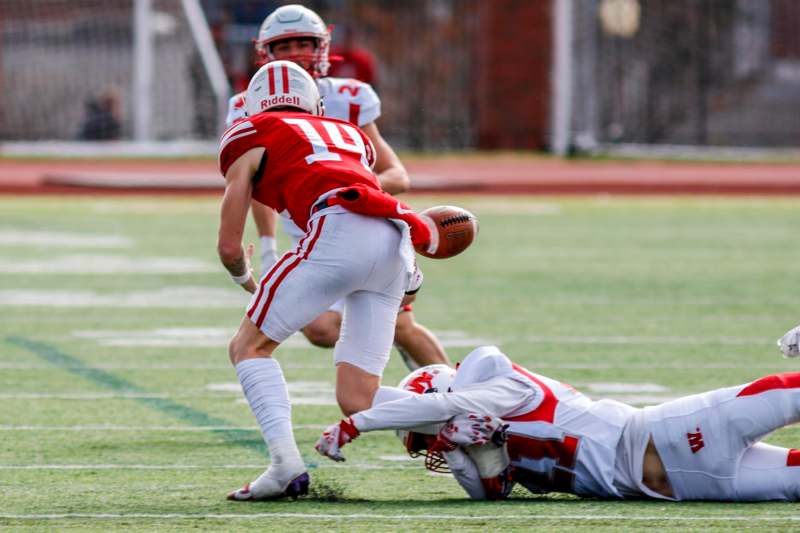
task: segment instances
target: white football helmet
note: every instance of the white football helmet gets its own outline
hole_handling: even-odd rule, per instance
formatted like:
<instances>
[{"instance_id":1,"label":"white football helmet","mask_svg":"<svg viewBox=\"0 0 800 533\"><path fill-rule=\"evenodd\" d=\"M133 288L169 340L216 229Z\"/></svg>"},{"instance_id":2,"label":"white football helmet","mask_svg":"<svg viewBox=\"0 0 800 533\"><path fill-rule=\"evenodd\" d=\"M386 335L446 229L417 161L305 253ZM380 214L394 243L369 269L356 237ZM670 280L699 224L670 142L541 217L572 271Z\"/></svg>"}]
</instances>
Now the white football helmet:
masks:
<instances>
[{"instance_id":1,"label":"white football helmet","mask_svg":"<svg viewBox=\"0 0 800 533\"><path fill-rule=\"evenodd\" d=\"M315 78L326 76L330 66L329 55L331 32L317 13L301 5L292 4L280 7L271 13L263 22L259 31L258 38L255 42L255 48L261 62L269 62L277 60L271 49L271 45L278 41L293 38L311 38L316 40L316 49L312 57L286 58L292 60L310 62L309 73Z\"/></svg>"},{"instance_id":2,"label":"white football helmet","mask_svg":"<svg viewBox=\"0 0 800 533\"><path fill-rule=\"evenodd\" d=\"M398 388L419 394L424 394L434 392L448 392L451 383L456 374L456 370L444 364L434 364L416 369L409 374L398 384Z\"/></svg>"},{"instance_id":3,"label":"white football helmet","mask_svg":"<svg viewBox=\"0 0 800 533\"><path fill-rule=\"evenodd\" d=\"M254 116L262 112L278 107L295 107L314 115L321 116L323 111L319 90L316 83L302 67L292 61L274 61L261 67L252 78L248 86L245 101L247 116Z\"/></svg>"},{"instance_id":4,"label":"white football helmet","mask_svg":"<svg viewBox=\"0 0 800 533\"><path fill-rule=\"evenodd\" d=\"M398 388L419 394L434 393L444 393L449 391L451 383L456 374L456 370L444 364L435 364L419 368L410 373L398 384ZM397 430L396 435L401 441L411 457L424 456L426 469L436 472L445 473L450 472L446 461L440 452L429 452L428 449L436 440L438 429L432 434L428 434L417 431Z\"/></svg>"}]
</instances>

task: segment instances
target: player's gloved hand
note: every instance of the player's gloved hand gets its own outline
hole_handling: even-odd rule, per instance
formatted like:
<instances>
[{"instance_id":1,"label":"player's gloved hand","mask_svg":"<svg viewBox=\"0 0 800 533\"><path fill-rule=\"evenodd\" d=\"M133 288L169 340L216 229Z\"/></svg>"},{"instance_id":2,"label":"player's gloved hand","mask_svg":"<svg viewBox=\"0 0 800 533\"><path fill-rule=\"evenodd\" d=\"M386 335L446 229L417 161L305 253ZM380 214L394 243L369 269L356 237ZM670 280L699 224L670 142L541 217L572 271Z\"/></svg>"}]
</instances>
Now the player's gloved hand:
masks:
<instances>
[{"instance_id":1,"label":"player's gloved hand","mask_svg":"<svg viewBox=\"0 0 800 533\"><path fill-rule=\"evenodd\" d=\"M784 356L784 357L791 358L800 356L800 326L796 326L781 337L777 342L777 344Z\"/></svg>"},{"instance_id":2,"label":"player's gloved hand","mask_svg":"<svg viewBox=\"0 0 800 533\"><path fill-rule=\"evenodd\" d=\"M341 448L346 444L358 437L360 433L353 423L351 417L328 427L323 433L315 446L315 448L320 454L338 462L346 461L341 452Z\"/></svg>"},{"instance_id":3,"label":"player's gloved hand","mask_svg":"<svg viewBox=\"0 0 800 533\"><path fill-rule=\"evenodd\" d=\"M509 464L499 475L487 478L481 478L481 483L484 488L487 500L497 500L506 499L510 494L515 483L512 476L513 467Z\"/></svg>"},{"instance_id":4,"label":"player's gloved hand","mask_svg":"<svg viewBox=\"0 0 800 533\"><path fill-rule=\"evenodd\" d=\"M472 413L470 414L458 415L449 421L440 431L434 446L440 451L448 451L457 446L481 445L491 441L494 433L503 426L503 421L496 417Z\"/></svg>"}]
</instances>

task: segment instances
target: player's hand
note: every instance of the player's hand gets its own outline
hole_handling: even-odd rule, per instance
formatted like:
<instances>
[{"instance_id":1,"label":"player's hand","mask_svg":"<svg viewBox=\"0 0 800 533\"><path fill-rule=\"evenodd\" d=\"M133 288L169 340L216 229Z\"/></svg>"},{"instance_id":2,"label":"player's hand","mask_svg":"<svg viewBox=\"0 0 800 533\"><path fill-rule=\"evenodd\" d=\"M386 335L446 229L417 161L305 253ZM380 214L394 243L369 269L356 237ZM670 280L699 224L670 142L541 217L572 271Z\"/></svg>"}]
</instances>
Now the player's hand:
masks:
<instances>
[{"instance_id":1,"label":"player's hand","mask_svg":"<svg viewBox=\"0 0 800 533\"><path fill-rule=\"evenodd\" d=\"M315 446L315 448L320 454L338 462L346 461L341 452L341 448L346 444L358 437L360 433L350 418L348 418L328 427L323 433Z\"/></svg>"},{"instance_id":2,"label":"player's hand","mask_svg":"<svg viewBox=\"0 0 800 533\"><path fill-rule=\"evenodd\" d=\"M800 356L800 326L797 326L784 334L782 338L778 339L777 344L784 356L784 357L791 358Z\"/></svg>"},{"instance_id":3,"label":"player's hand","mask_svg":"<svg viewBox=\"0 0 800 533\"><path fill-rule=\"evenodd\" d=\"M485 491L487 500L500 500L507 499L511 492L515 483L513 479L513 467L509 465L497 475L485 478L481 477L481 483Z\"/></svg>"},{"instance_id":4,"label":"player's hand","mask_svg":"<svg viewBox=\"0 0 800 533\"><path fill-rule=\"evenodd\" d=\"M440 431L437 437L437 442L441 442L442 450L447 450L446 446L462 446L481 445L491 441L494 434L503 427L503 423L501 419L491 416L472 413L472 414L459 415L450 420Z\"/></svg>"},{"instance_id":5,"label":"player's hand","mask_svg":"<svg viewBox=\"0 0 800 533\"><path fill-rule=\"evenodd\" d=\"M277 251L274 249L262 248L260 253L261 265L261 271L262 275L269 271L272 267L278 260Z\"/></svg>"}]
</instances>

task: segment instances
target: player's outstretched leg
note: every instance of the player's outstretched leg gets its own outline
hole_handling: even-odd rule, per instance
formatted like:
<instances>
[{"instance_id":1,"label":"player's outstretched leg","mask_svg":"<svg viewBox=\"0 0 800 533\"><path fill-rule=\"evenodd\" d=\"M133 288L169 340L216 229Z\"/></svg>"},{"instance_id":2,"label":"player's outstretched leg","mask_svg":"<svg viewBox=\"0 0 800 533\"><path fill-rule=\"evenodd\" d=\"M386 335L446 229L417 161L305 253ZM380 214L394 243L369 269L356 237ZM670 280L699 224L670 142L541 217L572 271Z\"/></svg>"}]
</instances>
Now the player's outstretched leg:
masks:
<instances>
[{"instance_id":1,"label":"player's outstretched leg","mask_svg":"<svg viewBox=\"0 0 800 533\"><path fill-rule=\"evenodd\" d=\"M229 494L227 499L239 501L253 501L287 497L296 497L307 494L310 480L294 439L291 422L291 409L287 386L280 365L270 356L279 343L268 338L245 316L239 330L230 343L229 350L231 361L235 366L244 394L259 425L264 440L268 447L271 461L269 468L254 481Z\"/></svg>"},{"instance_id":2,"label":"player's outstretched leg","mask_svg":"<svg viewBox=\"0 0 800 533\"><path fill-rule=\"evenodd\" d=\"M762 443L757 443L745 451L740 463L735 482L735 488L737 499L741 501L764 501L773 500L800 501L800 450L783 448Z\"/></svg>"},{"instance_id":3,"label":"player's outstretched leg","mask_svg":"<svg viewBox=\"0 0 800 533\"><path fill-rule=\"evenodd\" d=\"M736 481L740 462L747 451L769 433L800 420L800 373L784 373L765 377L744 385L721 389L687 397L644 409L648 428L668 476L675 498L682 500L723 500L734 501L740 498Z\"/></svg>"},{"instance_id":4,"label":"player's outstretched leg","mask_svg":"<svg viewBox=\"0 0 800 533\"><path fill-rule=\"evenodd\" d=\"M432 364L444 364L452 366L441 344L434 334L424 326L416 322L413 312L409 306L404 306L398 316L395 330L394 345L409 370L414 370L418 368Z\"/></svg>"}]
</instances>

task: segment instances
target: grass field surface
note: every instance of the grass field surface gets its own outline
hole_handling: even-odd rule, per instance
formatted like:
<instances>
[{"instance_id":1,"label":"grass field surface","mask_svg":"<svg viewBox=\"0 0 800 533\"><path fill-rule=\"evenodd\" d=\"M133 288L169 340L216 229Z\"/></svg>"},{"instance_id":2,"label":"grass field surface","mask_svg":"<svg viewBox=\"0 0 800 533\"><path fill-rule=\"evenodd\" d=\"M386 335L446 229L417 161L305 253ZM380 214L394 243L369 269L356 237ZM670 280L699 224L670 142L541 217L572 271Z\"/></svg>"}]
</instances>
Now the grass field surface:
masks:
<instances>
[{"instance_id":1,"label":"grass field surface","mask_svg":"<svg viewBox=\"0 0 800 533\"><path fill-rule=\"evenodd\" d=\"M332 354L294 337L276 353L290 384L298 442L313 476L311 498L249 505L225 501L225 494L260 474L267 462L263 443L227 359L226 343L241 319L248 296L232 284L216 258L217 198L77 197L0 198L0 529L13 531L206 530L229 531L274 530L572 530L797 530L800 526L798 504L610 502L556 495L534 496L518 489L503 503L470 503L451 477L426 473L419 461L407 459L393 434L367 434L344 450L348 462L338 465L317 456L312 446L325 426L341 418L333 400ZM664 197L656 198L412 197L409 202L417 208L452 202L474 211L482 223L479 239L464 255L445 261L422 260L427 279L415 307L418 319L439 334L454 362L478 344L499 344L511 358L532 370L568 382L594 398L611 397L642 406L714 388L742 383L773 372L797 370L800 362L783 360L773 342L798 321L799 212L795 199ZM766 441L800 448L800 430L786 427ZM394 353L384 380L393 385L407 373Z\"/></svg>"}]
</instances>

